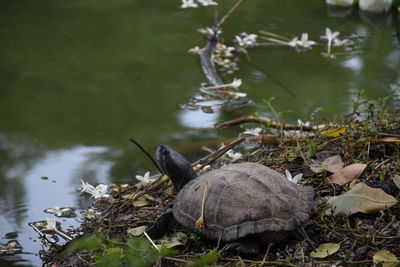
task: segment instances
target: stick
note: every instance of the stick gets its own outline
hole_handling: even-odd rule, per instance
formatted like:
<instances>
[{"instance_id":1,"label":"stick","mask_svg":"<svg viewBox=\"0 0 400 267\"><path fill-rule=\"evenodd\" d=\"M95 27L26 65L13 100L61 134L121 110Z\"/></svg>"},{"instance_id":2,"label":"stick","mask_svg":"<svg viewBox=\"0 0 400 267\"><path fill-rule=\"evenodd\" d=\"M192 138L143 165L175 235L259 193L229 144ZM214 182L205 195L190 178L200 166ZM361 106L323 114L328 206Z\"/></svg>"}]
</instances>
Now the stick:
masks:
<instances>
[{"instance_id":1,"label":"stick","mask_svg":"<svg viewBox=\"0 0 400 267\"><path fill-rule=\"evenodd\" d=\"M218 31L225 22L237 9L244 1L245 0L238 0L235 4L221 19L218 23L215 28L215 31Z\"/></svg>"},{"instance_id":2,"label":"stick","mask_svg":"<svg viewBox=\"0 0 400 267\"><path fill-rule=\"evenodd\" d=\"M151 161L158 170L162 173L163 173L163 172L156 161L142 146L136 141L132 138L130 138L130 141L140 149Z\"/></svg>"},{"instance_id":3,"label":"stick","mask_svg":"<svg viewBox=\"0 0 400 267\"><path fill-rule=\"evenodd\" d=\"M276 128L280 129L281 128L285 130L294 130L311 131L315 131L319 130L315 127L302 125L290 124L285 124L274 121L264 117L258 117L246 116L248 117L244 117L224 122L216 125L215 127L218 128L224 128L231 127L246 123L258 123L266 126L267 127Z\"/></svg>"},{"instance_id":4,"label":"stick","mask_svg":"<svg viewBox=\"0 0 400 267\"><path fill-rule=\"evenodd\" d=\"M148 235L145 230L144 232L143 232L146 237L153 246L158 250L160 250L150 237Z\"/></svg>"}]
</instances>

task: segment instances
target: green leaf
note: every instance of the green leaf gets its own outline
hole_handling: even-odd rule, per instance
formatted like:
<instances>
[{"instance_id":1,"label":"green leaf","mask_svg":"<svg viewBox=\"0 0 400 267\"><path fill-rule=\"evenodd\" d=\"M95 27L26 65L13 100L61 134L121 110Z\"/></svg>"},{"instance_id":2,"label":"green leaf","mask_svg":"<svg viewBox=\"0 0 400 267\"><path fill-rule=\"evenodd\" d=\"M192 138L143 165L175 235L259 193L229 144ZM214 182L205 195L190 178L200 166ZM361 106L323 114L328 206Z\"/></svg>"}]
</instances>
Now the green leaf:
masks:
<instances>
[{"instance_id":1,"label":"green leaf","mask_svg":"<svg viewBox=\"0 0 400 267\"><path fill-rule=\"evenodd\" d=\"M323 243L325 244L321 244L315 251L311 252L311 257L316 258L324 258L337 252L340 248L340 243Z\"/></svg>"},{"instance_id":2,"label":"green leaf","mask_svg":"<svg viewBox=\"0 0 400 267\"><path fill-rule=\"evenodd\" d=\"M310 158L314 156L316 148L316 143L312 141L309 144L307 154L306 156L308 157L306 158Z\"/></svg>"},{"instance_id":3,"label":"green leaf","mask_svg":"<svg viewBox=\"0 0 400 267\"><path fill-rule=\"evenodd\" d=\"M69 255L73 254L76 250L80 250L84 249L93 251L94 250L100 249L102 246L103 236L101 235L94 235L96 236L78 238L74 240L69 244L67 249L66 251L67 255Z\"/></svg>"},{"instance_id":4,"label":"green leaf","mask_svg":"<svg viewBox=\"0 0 400 267\"><path fill-rule=\"evenodd\" d=\"M211 252L202 256L197 260L188 266L195 267L201 267L209 265L211 265L218 260L219 257L220 259L220 255L218 252L214 251Z\"/></svg>"},{"instance_id":5,"label":"green leaf","mask_svg":"<svg viewBox=\"0 0 400 267\"><path fill-rule=\"evenodd\" d=\"M339 196L332 197L328 200L328 204L332 206L331 212L335 215L349 216L358 212L367 213L374 213L393 206L398 202L394 197L386 193L381 189L372 188L364 183L357 183L352 189L345 193Z\"/></svg>"},{"instance_id":6,"label":"green leaf","mask_svg":"<svg viewBox=\"0 0 400 267\"><path fill-rule=\"evenodd\" d=\"M391 252L384 250L379 250L381 251L377 251L373 257L373 261L375 264L379 263L383 263L383 267L394 267L399 265L400 263L399 259L393 254Z\"/></svg>"}]
</instances>

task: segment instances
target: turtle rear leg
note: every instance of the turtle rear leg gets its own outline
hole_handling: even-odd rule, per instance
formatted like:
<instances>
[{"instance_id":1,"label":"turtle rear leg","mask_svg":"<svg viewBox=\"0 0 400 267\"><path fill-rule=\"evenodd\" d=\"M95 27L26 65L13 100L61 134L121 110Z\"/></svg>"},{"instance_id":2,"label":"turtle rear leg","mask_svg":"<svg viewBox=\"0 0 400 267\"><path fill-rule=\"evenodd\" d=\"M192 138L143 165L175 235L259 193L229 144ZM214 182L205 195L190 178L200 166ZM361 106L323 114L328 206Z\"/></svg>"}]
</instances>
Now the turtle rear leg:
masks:
<instances>
[{"instance_id":1,"label":"turtle rear leg","mask_svg":"<svg viewBox=\"0 0 400 267\"><path fill-rule=\"evenodd\" d=\"M177 222L174 217L172 210L173 209L169 209L163 213L160 217L158 217L152 227L147 230L147 233L151 238L158 239L164 236Z\"/></svg>"},{"instance_id":2,"label":"turtle rear leg","mask_svg":"<svg viewBox=\"0 0 400 267\"><path fill-rule=\"evenodd\" d=\"M229 243L228 244L231 249L235 251L239 254L258 254L260 251L261 240L258 238L254 236L248 236L241 238Z\"/></svg>"}]
</instances>

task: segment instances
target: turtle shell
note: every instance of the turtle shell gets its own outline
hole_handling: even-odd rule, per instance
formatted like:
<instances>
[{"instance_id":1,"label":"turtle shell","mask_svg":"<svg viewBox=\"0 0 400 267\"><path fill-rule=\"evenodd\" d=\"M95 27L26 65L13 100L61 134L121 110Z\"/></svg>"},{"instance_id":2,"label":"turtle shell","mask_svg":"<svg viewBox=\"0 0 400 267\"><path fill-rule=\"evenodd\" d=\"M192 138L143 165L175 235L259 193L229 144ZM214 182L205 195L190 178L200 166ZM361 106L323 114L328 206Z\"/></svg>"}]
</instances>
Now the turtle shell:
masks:
<instances>
[{"instance_id":1,"label":"turtle shell","mask_svg":"<svg viewBox=\"0 0 400 267\"><path fill-rule=\"evenodd\" d=\"M304 222L308 220L314 194L312 187L299 186L289 181L281 174L265 166L254 163L240 163L206 173L192 180L181 189L174 203L173 212L176 219L184 226L211 239L230 241L252 234L258 234L266 232L291 231ZM204 210L204 228L196 227L196 222L200 217L206 180L208 184L208 192L205 199Z\"/></svg>"}]
</instances>

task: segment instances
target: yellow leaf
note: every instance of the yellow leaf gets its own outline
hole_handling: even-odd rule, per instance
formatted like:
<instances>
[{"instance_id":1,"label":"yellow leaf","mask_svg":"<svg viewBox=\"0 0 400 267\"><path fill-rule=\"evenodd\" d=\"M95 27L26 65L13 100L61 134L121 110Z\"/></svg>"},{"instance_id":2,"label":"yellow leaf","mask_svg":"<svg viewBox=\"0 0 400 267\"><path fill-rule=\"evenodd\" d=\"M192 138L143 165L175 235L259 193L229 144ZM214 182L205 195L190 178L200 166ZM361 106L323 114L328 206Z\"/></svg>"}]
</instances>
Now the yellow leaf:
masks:
<instances>
[{"instance_id":1,"label":"yellow leaf","mask_svg":"<svg viewBox=\"0 0 400 267\"><path fill-rule=\"evenodd\" d=\"M152 203L152 201L150 201L155 199L150 195L146 194L145 195L138 199L132 202L132 205L136 207L141 207L146 206Z\"/></svg>"},{"instance_id":2,"label":"yellow leaf","mask_svg":"<svg viewBox=\"0 0 400 267\"><path fill-rule=\"evenodd\" d=\"M323 243L325 244L321 244L315 251L311 252L311 257L316 258L324 258L337 252L340 248L340 243Z\"/></svg>"},{"instance_id":3,"label":"yellow leaf","mask_svg":"<svg viewBox=\"0 0 400 267\"><path fill-rule=\"evenodd\" d=\"M345 127L338 128L330 130L325 131L322 133L326 136L331 137L337 137L341 134L345 132L347 129L346 125Z\"/></svg>"},{"instance_id":4,"label":"yellow leaf","mask_svg":"<svg viewBox=\"0 0 400 267\"><path fill-rule=\"evenodd\" d=\"M381 251L377 251L373 257L373 262L375 263L379 263L383 262L383 267L393 267L398 266L400 262L395 255L388 251L384 250L379 250Z\"/></svg>"}]
</instances>

